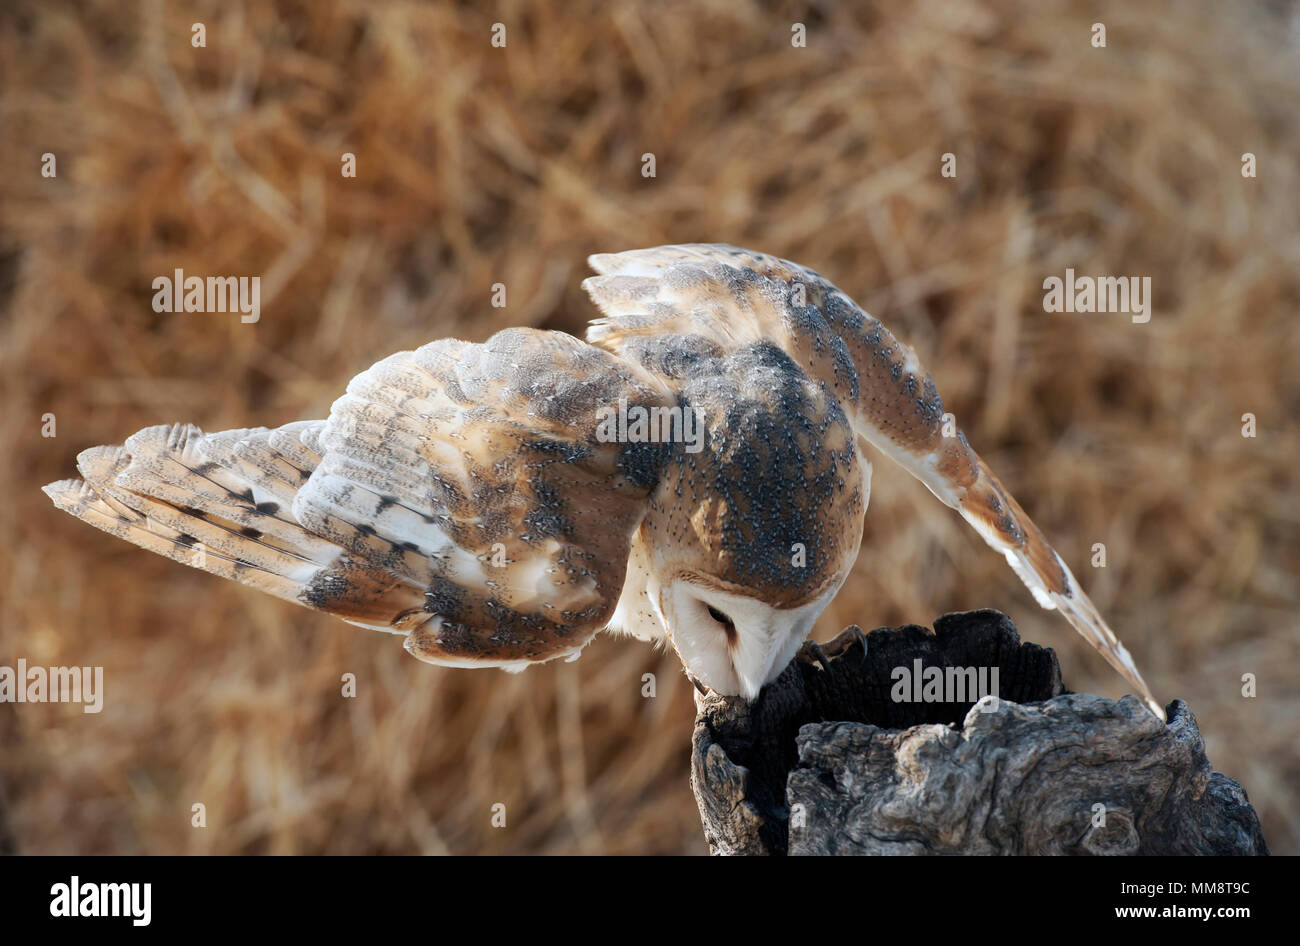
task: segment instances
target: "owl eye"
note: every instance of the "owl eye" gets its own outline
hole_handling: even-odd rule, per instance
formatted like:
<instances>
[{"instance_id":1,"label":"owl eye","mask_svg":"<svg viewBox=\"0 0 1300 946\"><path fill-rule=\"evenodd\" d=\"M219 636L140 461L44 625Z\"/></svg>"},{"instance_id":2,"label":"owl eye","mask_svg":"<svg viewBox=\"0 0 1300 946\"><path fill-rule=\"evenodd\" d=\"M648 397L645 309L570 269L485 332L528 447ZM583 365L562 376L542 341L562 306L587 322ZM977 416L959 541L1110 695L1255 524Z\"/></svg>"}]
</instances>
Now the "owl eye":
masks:
<instances>
[{"instance_id":1,"label":"owl eye","mask_svg":"<svg viewBox=\"0 0 1300 946\"><path fill-rule=\"evenodd\" d=\"M729 633L734 631L734 622L727 615L710 605L706 607L711 617L725 628Z\"/></svg>"}]
</instances>

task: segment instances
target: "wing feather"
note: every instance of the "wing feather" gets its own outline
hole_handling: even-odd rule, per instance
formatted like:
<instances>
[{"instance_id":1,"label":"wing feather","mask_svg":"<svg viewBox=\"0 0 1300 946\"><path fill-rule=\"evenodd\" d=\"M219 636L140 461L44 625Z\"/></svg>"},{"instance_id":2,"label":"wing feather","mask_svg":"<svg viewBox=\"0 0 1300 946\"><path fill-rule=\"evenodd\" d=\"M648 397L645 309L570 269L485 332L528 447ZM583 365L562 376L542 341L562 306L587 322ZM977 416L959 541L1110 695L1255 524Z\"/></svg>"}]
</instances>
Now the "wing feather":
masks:
<instances>
[{"instance_id":1,"label":"wing feather","mask_svg":"<svg viewBox=\"0 0 1300 946\"><path fill-rule=\"evenodd\" d=\"M191 425L156 426L137 432L120 447L92 447L77 458L82 477L45 487L56 505L90 524L167 557L372 628L406 634L405 648L420 659L458 666L510 667L575 654L610 618L620 595L631 541L658 477L658 446L602 442L597 433L600 412L624 401L667 406L673 395L644 370L570 336L533 330L510 330L477 345L449 339L393 355L354 378L326 420L208 434Z\"/></svg>"},{"instance_id":2,"label":"wing feather","mask_svg":"<svg viewBox=\"0 0 1300 946\"><path fill-rule=\"evenodd\" d=\"M277 518L258 511L254 502L241 509L230 504L224 490L217 498L212 476L223 479L220 470L206 469L212 462L200 450L201 432L189 425L151 427L128 441L133 446L97 447L82 452L77 458L82 479L59 481L44 488L57 506L95 527L174 560L240 582L288 600L298 600L306 576L320 567L311 557L324 554L305 532L277 528ZM174 460L151 455L146 464L141 455L155 449L173 454ZM176 482L187 478L202 491L187 491ZM136 491L147 483L152 493Z\"/></svg>"}]
</instances>

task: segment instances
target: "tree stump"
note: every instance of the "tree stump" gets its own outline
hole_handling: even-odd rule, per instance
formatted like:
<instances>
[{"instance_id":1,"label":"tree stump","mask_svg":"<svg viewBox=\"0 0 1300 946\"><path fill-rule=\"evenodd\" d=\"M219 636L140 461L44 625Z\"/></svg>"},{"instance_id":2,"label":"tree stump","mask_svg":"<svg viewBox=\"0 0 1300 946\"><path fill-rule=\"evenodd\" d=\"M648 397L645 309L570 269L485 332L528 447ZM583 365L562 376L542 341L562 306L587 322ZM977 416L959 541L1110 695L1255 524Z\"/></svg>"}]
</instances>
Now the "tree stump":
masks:
<instances>
[{"instance_id":1,"label":"tree stump","mask_svg":"<svg viewBox=\"0 0 1300 946\"><path fill-rule=\"evenodd\" d=\"M693 734L692 783L710 850L723 854L1267 854L1260 824L1241 784L1211 769L1195 717L1180 699L1167 706L1168 724L1161 723L1132 695L1117 701L1065 691L1054 651L1021 640L1012 622L998 611L982 610L940 616L933 630L913 625L864 633L852 626L824 648L811 645L752 703L711 693L702 703ZM975 678L957 668L983 668L989 681L997 670L997 696L981 699L961 685ZM947 685L926 693L915 681L939 675Z\"/></svg>"}]
</instances>

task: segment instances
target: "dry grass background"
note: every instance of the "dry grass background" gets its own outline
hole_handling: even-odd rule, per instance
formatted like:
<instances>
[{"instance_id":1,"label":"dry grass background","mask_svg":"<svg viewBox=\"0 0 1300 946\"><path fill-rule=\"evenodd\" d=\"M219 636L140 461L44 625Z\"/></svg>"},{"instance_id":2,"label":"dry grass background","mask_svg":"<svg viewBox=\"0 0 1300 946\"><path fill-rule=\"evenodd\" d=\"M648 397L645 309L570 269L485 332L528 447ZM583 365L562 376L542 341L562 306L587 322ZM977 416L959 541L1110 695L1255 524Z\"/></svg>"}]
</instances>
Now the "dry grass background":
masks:
<instances>
[{"instance_id":1,"label":"dry grass background","mask_svg":"<svg viewBox=\"0 0 1300 946\"><path fill-rule=\"evenodd\" d=\"M0 706L0 798L13 847L23 853L704 852L686 773L693 701L674 659L634 641L597 640L580 661L509 674L434 669L405 656L398 643L154 557L57 513L38 486L71 474L76 452L158 422L186 419L212 430L323 416L350 376L388 353L449 334L479 341L506 324L580 330L593 311L578 289L587 253L685 241L726 241L774 252L818 268L916 347L976 446L1046 531L1132 650L1158 697L1190 700L1217 768L1244 781L1275 851L1300 853L1300 610L1297 482L1300 348L1300 21L1292 4L1010 2L762 3L502 3L485 7L392 2L71 4L20 0L0 12L0 352L4 411L0 423L0 663L103 665L107 709L91 716L70 705ZM1117 697L1123 685L1058 616L1039 610L1009 570L949 511L880 460L858 569L817 630L929 621L944 611L992 605L1011 614L1026 637L1057 648L1070 686ZM262 319L152 313L150 281L180 266L189 274L262 275ZM1081 274L1151 275L1154 318L1043 313L1041 281L1070 265ZM507 283L509 308L489 307L490 284ZM957 154L958 179L939 177L940 154ZM1094 541L1107 544L1108 568L1087 567ZM492 22L508 24L507 49L488 45ZM1243 151L1258 155L1259 179L1241 178ZM339 176L343 151L357 154L358 179ZM358 698L340 699L342 673L358 675ZM808 48L790 47L793 21L808 24ZM1258 674L1259 699L1239 695L1244 672ZM1107 24L1108 48L1089 46L1092 22ZM641 698L642 673L658 674L658 698ZM57 154L58 178L39 176L44 151ZM207 24L207 49L189 46L194 21ZM1259 437L1240 436L1242 413L1258 415ZM190 828L192 803L207 805L207 829ZM642 153L657 155L657 179L639 176ZM507 804L508 827L490 827L492 803ZM57 438L39 436L44 412L57 415Z\"/></svg>"}]
</instances>

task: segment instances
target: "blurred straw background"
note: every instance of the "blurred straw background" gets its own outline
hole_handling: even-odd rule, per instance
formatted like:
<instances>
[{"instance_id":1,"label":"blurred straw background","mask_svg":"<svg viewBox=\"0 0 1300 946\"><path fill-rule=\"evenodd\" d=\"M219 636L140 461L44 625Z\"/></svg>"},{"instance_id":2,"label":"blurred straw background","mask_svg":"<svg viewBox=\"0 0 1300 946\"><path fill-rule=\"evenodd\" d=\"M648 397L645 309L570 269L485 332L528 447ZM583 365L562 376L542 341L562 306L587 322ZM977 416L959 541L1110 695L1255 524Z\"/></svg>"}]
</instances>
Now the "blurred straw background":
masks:
<instances>
[{"instance_id":1,"label":"blurred straw background","mask_svg":"<svg viewBox=\"0 0 1300 946\"><path fill-rule=\"evenodd\" d=\"M587 254L684 241L732 241L815 267L914 345L974 444L1045 530L1131 650L1159 698L1190 700L1215 767L1244 782L1275 852L1300 854L1300 437L1300 15L1295 4L1187 2L1140 10L1125 2L680 3L149 2L18 0L0 10L0 492L0 664L103 665L106 709L92 716L75 705L0 705L0 804L9 846L23 853L704 853L687 771L693 700L675 658L637 642L598 639L579 662L506 673L433 669L406 656L399 644L148 554L57 513L38 487L73 474L76 452L155 423L189 419L209 431L323 416L351 376L389 353L450 334L477 341L510 324L580 331L594 312L579 289ZM929 621L945 611L990 606L1010 613L1025 637L1057 648L1069 687L1118 697L1123 683L1057 615L1040 611L1004 563L919 485L879 460L858 569L817 630ZM1069 267L1081 274L1151 276L1154 316L1143 326L1120 314L1045 314L1041 281ZM154 314L150 281L179 267L193 275L261 275L262 316L253 326L230 314ZM508 307L489 306L492 283L507 284ZM341 674L356 674L357 698L340 698ZM956 155L957 179L939 176L942 153ZM357 179L340 176L342 153L356 154ZM1107 568L1088 567L1095 542L1107 546ZM57 178L41 178L42 153L57 155ZM1242 698L1242 674L1257 674L1258 698ZM1257 155L1258 178L1242 178L1242 153ZM807 24L807 49L790 45L794 22ZM492 23L507 25L507 47L490 46ZM206 805L207 828L190 827L192 804ZM1091 47L1093 22L1107 26L1107 48ZM41 438L43 414L57 416L57 438ZM1245 412L1257 415L1258 437L1240 435ZM194 22L206 25L206 49L190 46ZM657 696L642 697L642 674L656 674ZM492 827L493 804L505 804L507 826ZM640 176L649 151L658 176Z\"/></svg>"}]
</instances>

